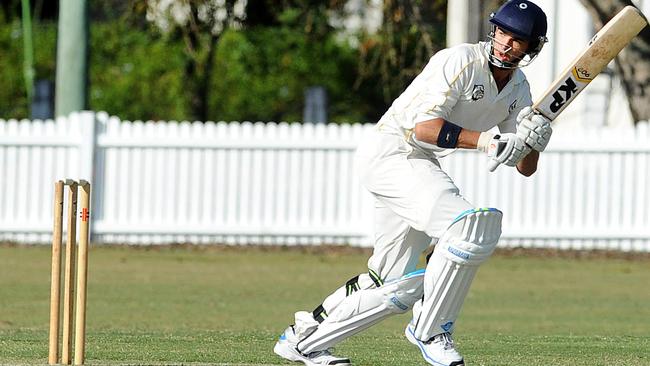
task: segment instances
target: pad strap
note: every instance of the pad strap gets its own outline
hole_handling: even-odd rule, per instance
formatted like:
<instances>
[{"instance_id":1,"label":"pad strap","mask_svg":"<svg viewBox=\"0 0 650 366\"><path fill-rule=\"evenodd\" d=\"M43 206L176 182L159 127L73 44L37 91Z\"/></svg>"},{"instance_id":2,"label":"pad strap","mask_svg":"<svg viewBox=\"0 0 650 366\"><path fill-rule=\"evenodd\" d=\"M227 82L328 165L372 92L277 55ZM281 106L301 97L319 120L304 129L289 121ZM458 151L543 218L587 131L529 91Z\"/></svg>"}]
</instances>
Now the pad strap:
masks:
<instances>
[{"instance_id":1,"label":"pad strap","mask_svg":"<svg viewBox=\"0 0 650 366\"><path fill-rule=\"evenodd\" d=\"M358 285L359 280L359 276L358 275L347 281L345 286L346 292L346 296L348 296L354 292L359 290L360 288L359 283Z\"/></svg>"},{"instance_id":2,"label":"pad strap","mask_svg":"<svg viewBox=\"0 0 650 366\"><path fill-rule=\"evenodd\" d=\"M328 315L322 304L321 304L313 310L312 314L314 319L320 323L326 319Z\"/></svg>"},{"instance_id":3,"label":"pad strap","mask_svg":"<svg viewBox=\"0 0 650 366\"><path fill-rule=\"evenodd\" d=\"M371 269L369 269L369 275L372 280L377 288L381 287L383 285L383 281L379 275L373 270Z\"/></svg>"},{"instance_id":4,"label":"pad strap","mask_svg":"<svg viewBox=\"0 0 650 366\"><path fill-rule=\"evenodd\" d=\"M361 286L359 283L360 277L361 276L357 275L346 282L344 286L344 290L339 290L344 292L345 297L347 297L360 290L361 290ZM328 317L328 313L323 304L319 304L312 312L313 317L317 322L321 323ZM374 285L378 288L382 286L383 282L380 276L373 270L369 268L368 274Z\"/></svg>"}]
</instances>

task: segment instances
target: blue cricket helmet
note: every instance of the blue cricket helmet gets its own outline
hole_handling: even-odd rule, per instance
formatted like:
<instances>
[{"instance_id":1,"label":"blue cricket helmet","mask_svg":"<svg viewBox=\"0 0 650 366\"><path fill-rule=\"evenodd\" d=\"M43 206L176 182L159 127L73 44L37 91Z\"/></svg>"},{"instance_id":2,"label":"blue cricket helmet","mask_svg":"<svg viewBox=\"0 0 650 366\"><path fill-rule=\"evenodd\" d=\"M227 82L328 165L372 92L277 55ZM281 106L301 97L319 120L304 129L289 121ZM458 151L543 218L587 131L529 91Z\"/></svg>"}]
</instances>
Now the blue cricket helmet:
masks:
<instances>
[{"instance_id":1,"label":"blue cricket helmet","mask_svg":"<svg viewBox=\"0 0 650 366\"><path fill-rule=\"evenodd\" d=\"M538 5L526 0L510 0L499 8L496 13L491 14L489 21L494 25L507 31L525 40L529 41L529 48L527 53L532 60L541 50L544 44L548 41L546 37L547 27L547 18L545 13Z\"/></svg>"}]
</instances>

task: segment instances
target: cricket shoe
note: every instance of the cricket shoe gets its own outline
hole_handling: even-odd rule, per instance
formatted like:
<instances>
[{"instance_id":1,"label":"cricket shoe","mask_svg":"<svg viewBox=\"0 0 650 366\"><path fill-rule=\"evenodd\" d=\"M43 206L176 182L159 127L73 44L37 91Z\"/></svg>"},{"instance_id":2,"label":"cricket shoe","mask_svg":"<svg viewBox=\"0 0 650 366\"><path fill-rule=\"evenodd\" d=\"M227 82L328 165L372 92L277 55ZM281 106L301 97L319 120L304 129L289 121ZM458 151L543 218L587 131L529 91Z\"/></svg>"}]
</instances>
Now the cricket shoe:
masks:
<instances>
[{"instance_id":1,"label":"cricket shoe","mask_svg":"<svg viewBox=\"0 0 650 366\"><path fill-rule=\"evenodd\" d=\"M297 348L298 338L295 334L293 326L289 326L279 338L274 347L274 353L287 360L298 362L302 362L305 366L325 366L329 365L344 366L351 366L351 363L349 359L335 356L331 354L329 350L317 351L306 354L301 353Z\"/></svg>"},{"instance_id":2,"label":"cricket shoe","mask_svg":"<svg viewBox=\"0 0 650 366\"><path fill-rule=\"evenodd\" d=\"M405 330L406 337L410 342L418 347L427 363L437 366L464 366L465 364L463 358L454 347L454 344L452 339L450 333L441 333L424 342L416 338L414 334L415 328L413 324L409 323Z\"/></svg>"}]
</instances>

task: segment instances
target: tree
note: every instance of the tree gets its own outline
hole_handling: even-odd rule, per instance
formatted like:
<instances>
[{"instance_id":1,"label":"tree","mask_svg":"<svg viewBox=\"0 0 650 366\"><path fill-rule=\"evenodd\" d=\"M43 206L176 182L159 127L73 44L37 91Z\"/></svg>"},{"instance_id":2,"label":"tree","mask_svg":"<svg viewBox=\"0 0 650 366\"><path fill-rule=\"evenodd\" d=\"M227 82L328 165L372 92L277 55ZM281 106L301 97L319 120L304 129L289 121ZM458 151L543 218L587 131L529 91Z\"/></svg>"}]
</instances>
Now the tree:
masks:
<instances>
[{"instance_id":1,"label":"tree","mask_svg":"<svg viewBox=\"0 0 650 366\"><path fill-rule=\"evenodd\" d=\"M381 90L382 101L376 101L384 107L379 112L377 118L420 72L431 56L445 46L445 29L447 0L428 1L422 0L384 0L383 5L383 24L378 34L364 36L360 49L360 61L359 74L356 85L356 89L367 88L376 88Z\"/></svg>"},{"instance_id":2,"label":"tree","mask_svg":"<svg viewBox=\"0 0 650 366\"><path fill-rule=\"evenodd\" d=\"M303 32L314 42L322 41L335 30L328 24L328 15L342 11L346 1L342 0L285 0L281 1L259 0L186 0L172 2L163 0L146 0L147 8L147 19L157 24L159 28L165 32L179 34L185 42L185 50L188 60L184 71L188 88L190 107L193 119L205 121L209 119L210 82L213 78L217 46L224 32L230 28L239 29L257 26L276 26L283 24L295 27L295 32Z\"/></svg>"},{"instance_id":3,"label":"tree","mask_svg":"<svg viewBox=\"0 0 650 366\"><path fill-rule=\"evenodd\" d=\"M631 113L635 122L650 119L650 105L647 100L650 96L650 27L646 26L641 32L618 56L615 60L616 73L620 76L623 87L627 95ZM597 28L601 28L617 13L625 6L633 5L630 0L580 0L590 14Z\"/></svg>"},{"instance_id":4,"label":"tree","mask_svg":"<svg viewBox=\"0 0 650 366\"><path fill-rule=\"evenodd\" d=\"M227 27L240 25L245 17L245 2L241 0L224 0L220 1L210 0L187 0L171 2L160 0L148 0L147 5L147 18L155 23L164 31L180 33L186 45L185 50L188 60L185 66L186 83L188 87L190 107L194 119L203 121L208 120L208 106L207 102L210 91L210 81L214 66L214 53L221 34Z\"/></svg>"}]
</instances>

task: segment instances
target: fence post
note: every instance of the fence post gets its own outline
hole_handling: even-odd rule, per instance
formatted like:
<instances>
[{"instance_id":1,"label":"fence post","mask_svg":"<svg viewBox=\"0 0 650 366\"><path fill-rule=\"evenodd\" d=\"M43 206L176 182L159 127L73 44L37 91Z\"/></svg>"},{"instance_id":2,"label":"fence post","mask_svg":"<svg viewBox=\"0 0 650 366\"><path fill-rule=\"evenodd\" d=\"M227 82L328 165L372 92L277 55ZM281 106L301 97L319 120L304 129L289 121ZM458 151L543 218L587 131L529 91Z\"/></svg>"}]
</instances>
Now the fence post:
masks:
<instances>
[{"instance_id":1,"label":"fence post","mask_svg":"<svg viewBox=\"0 0 650 366\"><path fill-rule=\"evenodd\" d=\"M71 119L76 117L79 124L81 139L79 145L79 176L74 179L85 180L95 185L95 161L96 143L97 139L96 132L97 117L95 112L91 111L81 111L79 112L74 112L70 115ZM95 217L94 208L98 206L95 203L95 197L91 197L91 201L95 207L91 207L91 211ZM92 240L92 234L95 230L92 226L94 220L91 220L89 239ZM93 189L93 195L96 195L95 189Z\"/></svg>"},{"instance_id":2,"label":"fence post","mask_svg":"<svg viewBox=\"0 0 650 366\"><path fill-rule=\"evenodd\" d=\"M79 147L80 165L80 177L75 178L87 180L92 183L94 182L94 161L96 146L96 122L95 113L91 111L83 111L76 114L79 120L81 136L81 139Z\"/></svg>"}]
</instances>

